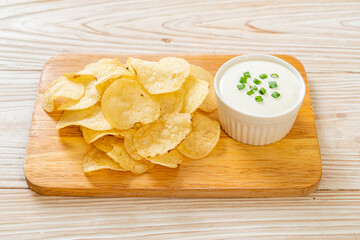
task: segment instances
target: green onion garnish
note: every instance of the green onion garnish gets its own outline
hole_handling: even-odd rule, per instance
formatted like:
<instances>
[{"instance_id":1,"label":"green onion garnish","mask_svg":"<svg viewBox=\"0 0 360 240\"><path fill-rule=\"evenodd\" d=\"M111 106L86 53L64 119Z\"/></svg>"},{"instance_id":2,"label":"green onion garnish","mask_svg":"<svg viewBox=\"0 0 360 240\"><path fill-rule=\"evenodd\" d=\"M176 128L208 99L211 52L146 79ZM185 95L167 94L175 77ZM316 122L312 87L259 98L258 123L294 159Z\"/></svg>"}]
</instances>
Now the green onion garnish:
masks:
<instances>
[{"instance_id":1,"label":"green onion garnish","mask_svg":"<svg viewBox=\"0 0 360 240\"><path fill-rule=\"evenodd\" d=\"M266 89L265 88L261 88L259 91L260 94L263 95L266 93Z\"/></svg>"},{"instance_id":2,"label":"green onion garnish","mask_svg":"<svg viewBox=\"0 0 360 240\"><path fill-rule=\"evenodd\" d=\"M263 100L264 99L260 96L256 96L255 99L257 102L262 102Z\"/></svg>"},{"instance_id":3,"label":"green onion garnish","mask_svg":"<svg viewBox=\"0 0 360 240\"><path fill-rule=\"evenodd\" d=\"M247 83L247 78L243 76L241 76L240 81L240 83Z\"/></svg>"},{"instance_id":4,"label":"green onion garnish","mask_svg":"<svg viewBox=\"0 0 360 240\"><path fill-rule=\"evenodd\" d=\"M244 77L249 78L251 78L251 76L249 72L244 72L243 76L244 74Z\"/></svg>"},{"instance_id":5,"label":"green onion garnish","mask_svg":"<svg viewBox=\"0 0 360 240\"><path fill-rule=\"evenodd\" d=\"M278 74L275 73L270 75L272 76L270 77L274 78L278 78Z\"/></svg>"},{"instance_id":6,"label":"green onion garnish","mask_svg":"<svg viewBox=\"0 0 360 240\"><path fill-rule=\"evenodd\" d=\"M256 84L260 84L262 82L256 78L252 81Z\"/></svg>"},{"instance_id":7,"label":"green onion garnish","mask_svg":"<svg viewBox=\"0 0 360 240\"><path fill-rule=\"evenodd\" d=\"M278 86L276 81L269 81L268 84L269 84L269 88L276 88Z\"/></svg>"},{"instance_id":8,"label":"green onion garnish","mask_svg":"<svg viewBox=\"0 0 360 240\"><path fill-rule=\"evenodd\" d=\"M245 88L245 84L239 84L241 85L237 85L238 90L241 90Z\"/></svg>"},{"instance_id":9,"label":"green onion garnish","mask_svg":"<svg viewBox=\"0 0 360 240\"><path fill-rule=\"evenodd\" d=\"M276 91L272 93L271 96L276 99L276 97L277 99L280 95L281 94Z\"/></svg>"},{"instance_id":10,"label":"green onion garnish","mask_svg":"<svg viewBox=\"0 0 360 240\"><path fill-rule=\"evenodd\" d=\"M264 79L268 77L265 73L261 74L258 76L262 79Z\"/></svg>"},{"instance_id":11,"label":"green onion garnish","mask_svg":"<svg viewBox=\"0 0 360 240\"><path fill-rule=\"evenodd\" d=\"M249 96L255 93L253 92L255 91L251 90L247 92L247 96L248 94Z\"/></svg>"},{"instance_id":12,"label":"green onion garnish","mask_svg":"<svg viewBox=\"0 0 360 240\"><path fill-rule=\"evenodd\" d=\"M251 86L250 84L250 89L254 90L254 91L259 89L255 86Z\"/></svg>"}]
</instances>

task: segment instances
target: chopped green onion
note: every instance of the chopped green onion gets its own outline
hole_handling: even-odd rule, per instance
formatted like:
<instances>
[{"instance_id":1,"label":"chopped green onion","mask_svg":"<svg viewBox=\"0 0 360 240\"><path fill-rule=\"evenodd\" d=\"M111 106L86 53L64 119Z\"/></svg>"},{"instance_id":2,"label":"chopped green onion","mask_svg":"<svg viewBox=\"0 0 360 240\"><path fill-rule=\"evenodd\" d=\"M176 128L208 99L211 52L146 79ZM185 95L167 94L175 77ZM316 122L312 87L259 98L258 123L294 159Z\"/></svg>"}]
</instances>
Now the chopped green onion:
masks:
<instances>
[{"instance_id":1,"label":"chopped green onion","mask_svg":"<svg viewBox=\"0 0 360 240\"><path fill-rule=\"evenodd\" d=\"M256 78L252 81L256 84L260 84L262 82Z\"/></svg>"},{"instance_id":2,"label":"chopped green onion","mask_svg":"<svg viewBox=\"0 0 360 240\"><path fill-rule=\"evenodd\" d=\"M266 89L265 88L261 88L259 91L260 94L263 95L266 93Z\"/></svg>"},{"instance_id":3,"label":"chopped green onion","mask_svg":"<svg viewBox=\"0 0 360 240\"><path fill-rule=\"evenodd\" d=\"M238 90L241 90L245 88L245 84L239 84L241 85L237 85Z\"/></svg>"},{"instance_id":4,"label":"chopped green onion","mask_svg":"<svg viewBox=\"0 0 360 240\"><path fill-rule=\"evenodd\" d=\"M272 76L270 77L274 78L278 78L278 74L275 73L270 75Z\"/></svg>"},{"instance_id":5,"label":"chopped green onion","mask_svg":"<svg viewBox=\"0 0 360 240\"><path fill-rule=\"evenodd\" d=\"M244 77L249 78L251 78L251 76L249 72L244 72L243 76L244 74Z\"/></svg>"},{"instance_id":6,"label":"chopped green onion","mask_svg":"<svg viewBox=\"0 0 360 240\"><path fill-rule=\"evenodd\" d=\"M247 78L243 76L241 76L240 81L240 83L247 83Z\"/></svg>"},{"instance_id":7,"label":"chopped green onion","mask_svg":"<svg viewBox=\"0 0 360 240\"><path fill-rule=\"evenodd\" d=\"M257 102L262 102L263 100L264 99L260 96L256 96L255 99Z\"/></svg>"},{"instance_id":8,"label":"chopped green onion","mask_svg":"<svg viewBox=\"0 0 360 240\"><path fill-rule=\"evenodd\" d=\"M262 79L264 79L268 77L265 73L261 74L258 76Z\"/></svg>"},{"instance_id":9,"label":"chopped green onion","mask_svg":"<svg viewBox=\"0 0 360 240\"><path fill-rule=\"evenodd\" d=\"M277 99L280 95L281 94L276 91L272 93L271 96L276 99L276 97Z\"/></svg>"},{"instance_id":10,"label":"chopped green onion","mask_svg":"<svg viewBox=\"0 0 360 240\"><path fill-rule=\"evenodd\" d=\"M258 90L259 89L255 86L251 86L250 84L250 89L254 90Z\"/></svg>"},{"instance_id":11,"label":"chopped green onion","mask_svg":"<svg viewBox=\"0 0 360 240\"><path fill-rule=\"evenodd\" d=\"M268 84L269 84L269 88L276 88L278 86L276 81L269 81Z\"/></svg>"},{"instance_id":12,"label":"chopped green onion","mask_svg":"<svg viewBox=\"0 0 360 240\"><path fill-rule=\"evenodd\" d=\"M249 96L255 93L253 92L255 91L251 90L247 92L247 96L248 94Z\"/></svg>"}]
</instances>

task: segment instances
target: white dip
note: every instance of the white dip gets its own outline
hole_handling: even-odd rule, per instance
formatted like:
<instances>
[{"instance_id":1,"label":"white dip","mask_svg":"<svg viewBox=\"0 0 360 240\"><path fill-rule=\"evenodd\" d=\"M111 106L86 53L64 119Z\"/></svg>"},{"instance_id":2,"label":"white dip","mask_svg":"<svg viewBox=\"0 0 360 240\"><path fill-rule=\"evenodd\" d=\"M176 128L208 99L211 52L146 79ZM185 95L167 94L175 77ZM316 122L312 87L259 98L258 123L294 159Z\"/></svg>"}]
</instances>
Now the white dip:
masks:
<instances>
[{"instance_id":1,"label":"white dip","mask_svg":"<svg viewBox=\"0 0 360 240\"><path fill-rule=\"evenodd\" d=\"M300 86L299 81L294 73L282 65L270 61L258 60L247 61L241 62L226 69L219 83L220 93L226 104L239 111L246 114L250 114L260 116L271 116L283 113L288 110L296 104L300 95ZM240 81L240 77L243 76L244 72L249 72L252 78L248 78L244 89L240 90L236 86L241 84ZM250 89L250 85L258 88L253 95L249 96L247 93ZM269 81L276 81L278 87L274 88L269 88ZM275 99L271 94L276 91L281 95ZM264 101L258 102L255 100L255 96L261 96ZM262 95L258 92L262 87L266 89L266 93ZM265 73L268 77L263 80L258 76ZM262 82L258 85L253 82L254 78L256 78ZM278 78L272 78L270 74L278 74Z\"/></svg>"}]
</instances>

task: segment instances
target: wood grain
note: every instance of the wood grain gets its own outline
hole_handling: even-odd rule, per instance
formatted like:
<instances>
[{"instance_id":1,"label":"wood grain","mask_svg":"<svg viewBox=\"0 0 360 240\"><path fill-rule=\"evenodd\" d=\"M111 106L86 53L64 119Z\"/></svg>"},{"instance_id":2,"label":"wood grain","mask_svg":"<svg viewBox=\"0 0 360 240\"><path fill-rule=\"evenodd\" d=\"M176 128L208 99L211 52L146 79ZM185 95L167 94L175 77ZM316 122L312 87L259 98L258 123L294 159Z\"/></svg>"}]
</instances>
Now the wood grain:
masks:
<instances>
[{"instance_id":1,"label":"wood grain","mask_svg":"<svg viewBox=\"0 0 360 240\"><path fill-rule=\"evenodd\" d=\"M17 0L0 2L0 188L12 188L0 192L1 239L18 239L65 238L127 238L135 234L137 239L202 239L359 239L360 160L360 94L360 58L359 1L321 0L305 1L293 0L214 1L188 0L164 1L157 0L117 1L102 0L72 1L51 1ZM22 169L30 124L40 73L45 62L52 56L63 53L147 54L183 54L192 52L224 54L253 53L290 54L301 60L306 70L315 117L323 166L323 177L317 193L311 195L317 198L268 199L200 200L163 200L156 208L162 207L162 214L145 211L155 204L144 198L137 211L126 211L135 207L140 203L132 199L86 199L38 196L27 190L13 189L27 187ZM182 230L181 224L194 215L190 228ZM253 221L246 226L248 216L258 217L259 222ZM130 226L119 225L123 218L134 226L127 231ZM98 208L98 201L106 201L105 206ZM224 216L224 206L232 214ZM211 218L214 224L203 227ZM60 215L55 210L59 209L65 211ZM277 202L281 208L272 208ZM211 231L213 226L218 226L217 230ZM350 192L338 190L347 188Z\"/></svg>"},{"instance_id":2,"label":"wood grain","mask_svg":"<svg viewBox=\"0 0 360 240\"><path fill-rule=\"evenodd\" d=\"M358 239L360 224L360 197L359 192L346 191L338 192L329 191L316 193L309 197L296 198L256 199L194 199L174 198L170 199L154 198L123 198L119 199L103 198L43 197L26 190L0 190L0 223L1 229L0 238L7 239L17 238L26 239L109 239L187 239L317 239Z\"/></svg>"},{"instance_id":3,"label":"wood grain","mask_svg":"<svg viewBox=\"0 0 360 240\"><path fill-rule=\"evenodd\" d=\"M52 58L45 64L42 74L30 132L25 165L25 176L30 188L38 193L48 195L93 196L133 196L166 197L172 196L181 197L263 197L304 196L314 191L318 186L321 176L321 161L310 97L308 89L294 126L288 135L280 141L264 146L252 146L240 143L232 139L222 131L218 144L208 156L199 160L186 159L179 168L173 169L157 166L145 174L135 175L130 173L109 171L101 171L86 175L82 172L82 160L88 146L84 141L77 127L70 127L57 131L55 126L62 112L47 114L41 107L41 97L47 86L65 72L79 72L85 65L109 55L59 55ZM222 64L235 56L229 55L187 55L183 57L189 62L202 67L215 74ZM299 61L291 56L282 55L278 57L287 61L299 70L306 82L305 70ZM153 55L136 56L148 60L159 60L162 56ZM120 61L125 63L128 55L117 55ZM217 111L210 114L211 118L218 119Z\"/></svg>"}]
</instances>

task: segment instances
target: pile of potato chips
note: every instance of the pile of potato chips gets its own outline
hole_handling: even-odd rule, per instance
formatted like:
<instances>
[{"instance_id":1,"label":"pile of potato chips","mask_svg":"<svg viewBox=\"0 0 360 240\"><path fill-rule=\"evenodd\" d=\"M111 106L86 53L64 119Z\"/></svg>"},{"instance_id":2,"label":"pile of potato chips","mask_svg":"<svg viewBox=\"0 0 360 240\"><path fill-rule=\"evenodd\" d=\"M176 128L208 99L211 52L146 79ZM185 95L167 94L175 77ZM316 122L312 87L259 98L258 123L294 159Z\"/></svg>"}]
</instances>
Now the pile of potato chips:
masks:
<instances>
[{"instance_id":1,"label":"pile of potato chips","mask_svg":"<svg viewBox=\"0 0 360 240\"><path fill-rule=\"evenodd\" d=\"M109 169L119 171L128 171L139 174L147 171L157 164L172 168L178 167L185 157L196 159L203 158L209 154L218 142L220 134L220 126L218 122L200 113L195 111L199 109L205 112L212 112L217 108L213 86L213 76L203 68L190 64L182 58L166 57L157 62L143 60L135 58L129 58L124 66L118 59L105 58L88 65L78 73L66 73L49 85L42 97L42 105L45 111L63 110L62 115L55 128L59 129L72 125L80 126L84 139L91 147L84 157L84 172L90 172L102 169Z\"/></svg>"}]
</instances>

